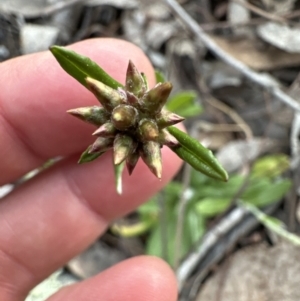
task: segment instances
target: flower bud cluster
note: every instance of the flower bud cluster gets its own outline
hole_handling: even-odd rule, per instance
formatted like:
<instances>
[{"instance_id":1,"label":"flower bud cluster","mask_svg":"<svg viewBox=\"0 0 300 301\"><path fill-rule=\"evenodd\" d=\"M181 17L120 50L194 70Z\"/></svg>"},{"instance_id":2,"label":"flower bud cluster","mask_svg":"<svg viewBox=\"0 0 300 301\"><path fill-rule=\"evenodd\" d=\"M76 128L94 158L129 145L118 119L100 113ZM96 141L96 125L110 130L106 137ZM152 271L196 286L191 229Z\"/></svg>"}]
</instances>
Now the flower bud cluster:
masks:
<instances>
[{"instance_id":1,"label":"flower bud cluster","mask_svg":"<svg viewBox=\"0 0 300 301\"><path fill-rule=\"evenodd\" d=\"M72 115L97 126L99 128L93 133L97 138L95 141L88 149L88 154L100 154L112 148L114 153L114 164L118 165L125 161L130 174L132 173L140 157L154 174L154 175L161 179L162 170L161 146L166 145L172 148L180 144L165 128L185 120L180 116L170 112L163 108L167 100L172 89L172 85L170 82L160 83L153 88L149 90L145 79L138 71L130 60L128 67L126 77L126 83L124 88L114 89L94 79L87 77L86 82L88 88L97 98L103 107L96 106L73 109L68 111Z\"/></svg>"}]
</instances>

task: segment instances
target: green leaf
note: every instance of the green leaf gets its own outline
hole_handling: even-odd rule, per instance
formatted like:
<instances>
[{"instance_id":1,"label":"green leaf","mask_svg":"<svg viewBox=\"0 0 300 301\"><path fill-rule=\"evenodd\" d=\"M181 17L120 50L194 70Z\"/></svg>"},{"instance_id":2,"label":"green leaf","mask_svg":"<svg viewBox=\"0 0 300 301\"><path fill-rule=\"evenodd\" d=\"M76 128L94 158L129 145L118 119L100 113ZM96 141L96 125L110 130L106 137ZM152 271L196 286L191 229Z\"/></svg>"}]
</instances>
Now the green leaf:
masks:
<instances>
[{"instance_id":1,"label":"green leaf","mask_svg":"<svg viewBox=\"0 0 300 301\"><path fill-rule=\"evenodd\" d=\"M155 197L153 198L147 202L139 206L137 209L138 212L142 219L145 216L158 216L160 209L156 200Z\"/></svg>"},{"instance_id":2,"label":"green leaf","mask_svg":"<svg viewBox=\"0 0 300 301\"><path fill-rule=\"evenodd\" d=\"M207 177L201 173L194 170L192 172L191 184L191 188L194 194L192 200L192 204L193 206L201 200L207 198L214 199L233 199L233 198L239 190L243 184L245 180L243 176L237 175L231 175L229 182L221 182L217 180L213 179ZM204 179L205 177L206 181L202 183L201 179ZM194 176L197 175L197 177Z\"/></svg>"},{"instance_id":3,"label":"green leaf","mask_svg":"<svg viewBox=\"0 0 300 301\"><path fill-rule=\"evenodd\" d=\"M280 175L284 172L288 170L290 167L289 157L287 155L283 154L272 154L274 155L270 155L257 159L259 160L256 160L253 166L252 172L252 176L255 177L264 177L273 178Z\"/></svg>"},{"instance_id":4,"label":"green leaf","mask_svg":"<svg viewBox=\"0 0 300 301\"><path fill-rule=\"evenodd\" d=\"M171 135L173 135L179 142L182 146L171 148L178 156L197 170L208 176L219 180L226 181L229 179L227 173L214 156L212 152L203 146L195 139L191 137L187 134L179 130L178 128L172 126L167 128Z\"/></svg>"},{"instance_id":5,"label":"green leaf","mask_svg":"<svg viewBox=\"0 0 300 301\"><path fill-rule=\"evenodd\" d=\"M193 206L187 211L186 218L186 225L184 228L184 235L188 235L190 238L190 246L192 247L196 242L200 240L200 239L204 234L206 230L205 220L202 215L201 217L196 211Z\"/></svg>"},{"instance_id":6,"label":"green leaf","mask_svg":"<svg viewBox=\"0 0 300 301\"><path fill-rule=\"evenodd\" d=\"M146 243L146 250L145 250L147 255L157 256L158 257L163 258L162 242L161 235L161 228L159 224L157 224L157 226L152 230L150 235ZM168 258L166 258L168 262L169 262Z\"/></svg>"},{"instance_id":7,"label":"green leaf","mask_svg":"<svg viewBox=\"0 0 300 301\"><path fill-rule=\"evenodd\" d=\"M271 185L272 185L272 181L270 179L266 178L263 178L259 179L251 179L251 180L248 185L241 197L242 199L246 201L250 201L258 197L261 192L265 189Z\"/></svg>"},{"instance_id":8,"label":"green leaf","mask_svg":"<svg viewBox=\"0 0 300 301\"><path fill-rule=\"evenodd\" d=\"M165 77L162 72L161 72L157 70L155 70L156 82L157 83L164 83L166 81Z\"/></svg>"},{"instance_id":9,"label":"green leaf","mask_svg":"<svg viewBox=\"0 0 300 301\"><path fill-rule=\"evenodd\" d=\"M122 173L124 169L125 165L125 161L123 161L123 162L117 165L114 165L115 179L116 190L119 195L123 194L122 193Z\"/></svg>"},{"instance_id":10,"label":"green leaf","mask_svg":"<svg viewBox=\"0 0 300 301\"><path fill-rule=\"evenodd\" d=\"M197 98L197 94L193 91L182 91L184 92L180 92L173 96L169 99L167 105L167 109L171 111L175 111L187 105L193 104L194 100Z\"/></svg>"},{"instance_id":11,"label":"green leaf","mask_svg":"<svg viewBox=\"0 0 300 301\"><path fill-rule=\"evenodd\" d=\"M174 264L174 259L175 251L174 247L176 238L176 221L177 219L174 210L168 212L168 218L166 226L167 230L165 234L168 239L167 244L167 256L166 260L172 267ZM149 239L147 240L146 247L146 254L151 255L157 256L163 258L162 243L162 239L161 235L163 230L160 223L153 229L150 235ZM182 235L182 241L180 247L180 253L182 257L188 252L191 247L190 236L188 235ZM187 229L185 224L184 230L184 234L185 234L193 229Z\"/></svg>"},{"instance_id":12,"label":"green leaf","mask_svg":"<svg viewBox=\"0 0 300 301\"><path fill-rule=\"evenodd\" d=\"M64 47L57 46L53 46L49 49L55 57L58 62L64 70L78 81L84 86L86 87L85 77L90 77L99 81L112 88L117 89L118 87L122 87L124 86L115 80L110 76L99 66L93 61L89 58L78 54L75 52Z\"/></svg>"},{"instance_id":13,"label":"green leaf","mask_svg":"<svg viewBox=\"0 0 300 301\"><path fill-rule=\"evenodd\" d=\"M162 231L166 229L165 237L168 239L163 242L166 244L167 255L165 259L172 265L174 262L174 247L177 234L177 227L176 227L178 216L178 199L182 192L182 184L174 181L166 186L163 195L165 204L166 224L164 224L157 222L153 227L150 235L146 243L146 253L157 256L163 257L162 244ZM180 247L180 254L183 256L189 251L196 241L198 241L204 233L205 229L205 221L194 209L194 207L189 205L186 209L185 212L182 240ZM154 203L154 200L152 200L141 210L140 215L150 214L149 215L158 213L160 209L158 205Z\"/></svg>"},{"instance_id":14,"label":"green leaf","mask_svg":"<svg viewBox=\"0 0 300 301\"><path fill-rule=\"evenodd\" d=\"M221 182L221 183L212 179L210 181L206 186L210 186L211 190L212 190L209 195L205 195L207 196L215 198L229 198L231 199L238 191L245 181L244 177L240 175L234 175L230 177L230 181L226 183Z\"/></svg>"},{"instance_id":15,"label":"green leaf","mask_svg":"<svg viewBox=\"0 0 300 301\"><path fill-rule=\"evenodd\" d=\"M227 174L223 173L219 173L214 170L210 166L199 159L199 157L194 155L195 154L191 152L184 147L182 146L178 146L180 147L176 147L172 148L172 151L176 153L181 159L189 164L195 169L210 177L218 180L227 181Z\"/></svg>"},{"instance_id":16,"label":"green leaf","mask_svg":"<svg viewBox=\"0 0 300 301\"><path fill-rule=\"evenodd\" d=\"M291 186L291 181L286 179L287 180L281 180L277 182L273 183L265 179L261 179L254 184L250 185L249 187L242 196L241 199L246 202L259 207L263 207L278 201L287 193Z\"/></svg>"},{"instance_id":17,"label":"green leaf","mask_svg":"<svg viewBox=\"0 0 300 301\"><path fill-rule=\"evenodd\" d=\"M198 116L203 112L203 110L201 106L196 104L193 104L175 111L174 112L183 117L187 118L191 117Z\"/></svg>"},{"instance_id":18,"label":"green leaf","mask_svg":"<svg viewBox=\"0 0 300 301\"><path fill-rule=\"evenodd\" d=\"M182 190L182 183L174 181L171 181L164 189L164 197L167 204L173 205L174 203L177 204L178 202L178 198L180 197Z\"/></svg>"},{"instance_id":19,"label":"green leaf","mask_svg":"<svg viewBox=\"0 0 300 301\"><path fill-rule=\"evenodd\" d=\"M166 105L166 106L168 110L180 115L181 116L186 117L190 117L198 115L202 112L202 107L197 103L195 103L195 99L197 98L197 94L193 91L184 91L179 93L178 93L169 99Z\"/></svg>"},{"instance_id":20,"label":"green leaf","mask_svg":"<svg viewBox=\"0 0 300 301\"><path fill-rule=\"evenodd\" d=\"M196 212L204 217L209 218L213 217L221 213L222 213L230 206L231 200L230 198L217 198L219 199L213 198L208 197L203 199L199 202L195 204L195 210Z\"/></svg>"},{"instance_id":21,"label":"green leaf","mask_svg":"<svg viewBox=\"0 0 300 301\"><path fill-rule=\"evenodd\" d=\"M96 159L101 156L101 155L105 153L104 152L100 152L91 154L88 153L90 149L92 146L91 144L81 155L81 156L78 162L80 164L87 163L92 161Z\"/></svg>"}]
</instances>

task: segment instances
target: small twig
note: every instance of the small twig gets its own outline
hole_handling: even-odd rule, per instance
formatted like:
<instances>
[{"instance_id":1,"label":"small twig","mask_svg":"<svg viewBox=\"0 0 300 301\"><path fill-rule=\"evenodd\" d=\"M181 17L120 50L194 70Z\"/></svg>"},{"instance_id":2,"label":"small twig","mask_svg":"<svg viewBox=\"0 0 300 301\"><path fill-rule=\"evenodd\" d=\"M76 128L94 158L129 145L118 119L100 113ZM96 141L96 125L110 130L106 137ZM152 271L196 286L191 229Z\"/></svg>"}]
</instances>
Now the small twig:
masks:
<instances>
[{"instance_id":1,"label":"small twig","mask_svg":"<svg viewBox=\"0 0 300 301\"><path fill-rule=\"evenodd\" d=\"M239 71L247 78L262 87L266 89L274 96L281 101L285 103L292 108L300 112L300 104L298 103L291 97L281 90L279 83L269 75L264 73L258 73L254 71L243 63L238 60L229 54L220 47L218 45L210 36L206 34L196 21L190 17L184 9L174 0L164 0L172 10L182 21L197 38L212 52L219 58L234 68Z\"/></svg>"},{"instance_id":2,"label":"small twig","mask_svg":"<svg viewBox=\"0 0 300 301\"><path fill-rule=\"evenodd\" d=\"M243 125L244 124L216 124L208 122L202 120L198 122L197 127L200 131L201 130L209 132L238 132L245 131L242 129Z\"/></svg>"},{"instance_id":3,"label":"small twig","mask_svg":"<svg viewBox=\"0 0 300 301\"><path fill-rule=\"evenodd\" d=\"M295 10L287 13L283 15L284 18L289 19L298 18L300 15L300 10L298 9L299 10Z\"/></svg>"},{"instance_id":4,"label":"small twig","mask_svg":"<svg viewBox=\"0 0 300 301\"><path fill-rule=\"evenodd\" d=\"M243 6L254 13L260 16L273 21L282 23L286 23L286 21L285 19L281 17L267 12L247 2L245 2L238 0L231 0L234 2L242 6Z\"/></svg>"},{"instance_id":5,"label":"small twig","mask_svg":"<svg viewBox=\"0 0 300 301\"><path fill-rule=\"evenodd\" d=\"M290 141L291 155L291 166L292 170L296 169L299 165L300 161L300 145L299 141L300 129L300 113L296 112L295 112L291 127ZM300 73L299 73L296 78L291 85L289 89L289 94L296 98L298 101L299 99L300 85Z\"/></svg>"},{"instance_id":6,"label":"small twig","mask_svg":"<svg viewBox=\"0 0 300 301\"><path fill-rule=\"evenodd\" d=\"M205 97L204 98L210 105L218 109L223 112L227 115L238 125L239 125L241 130L245 133L246 139L250 140L253 138L253 134L251 129L248 125L238 113L234 110L224 103L220 101L211 95L208 88L204 82L205 81L200 81L200 88Z\"/></svg>"},{"instance_id":7,"label":"small twig","mask_svg":"<svg viewBox=\"0 0 300 301\"><path fill-rule=\"evenodd\" d=\"M263 24L266 22L265 19L261 18L256 18L245 22L237 23L231 23L227 21L211 22L201 24L201 28L206 32L213 31L217 29L225 29L230 28L255 26Z\"/></svg>"},{"instance_id":8,"label":"small twig","mask_svg":"<svg viewBox=\"0 0 300 301\"><path fill-rule=\"evenodd\" d=\"M292 156L291 167L292 169L296 169L299 165L300 161L300 147L299 143L300 127L300 114L298 113L296 113L292 122L291 132L290 139L290 143Z\"/></svg>"}]
</instances>

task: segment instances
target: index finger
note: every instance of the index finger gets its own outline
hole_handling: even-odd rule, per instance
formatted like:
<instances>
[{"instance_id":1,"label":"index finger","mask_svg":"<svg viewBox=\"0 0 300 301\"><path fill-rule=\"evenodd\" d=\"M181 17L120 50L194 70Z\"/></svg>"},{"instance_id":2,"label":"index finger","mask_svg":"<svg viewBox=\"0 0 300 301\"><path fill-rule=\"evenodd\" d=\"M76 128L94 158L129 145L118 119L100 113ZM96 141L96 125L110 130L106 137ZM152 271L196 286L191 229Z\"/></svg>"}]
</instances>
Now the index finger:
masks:
<instances>
[{"instance_id":1,"label":"index finger","mask_svg":"<svg viewBox=\"0 0 300 301\"><path fill-rule=\"evenodd\" d=\"M63 71L49 51L42 53L34 54L11 60L0 65L0 73L2 77L0 84L0 159L0 185L11 181L42 164L47 159L57 156L66 156L83 151L93 140L91 126L83 123L67 115L66 111L73 108L98 104L96 98L86 89ZM151 86L155 82L153 69L149 61L139 48L125 41L112 39L94 39L77 43L69 47L77 52L90 57L95 61L108 73L119 82L124 83L126 70L130 58L139 70L144 72L147 76Z\"/></svg>"}]
</instances>

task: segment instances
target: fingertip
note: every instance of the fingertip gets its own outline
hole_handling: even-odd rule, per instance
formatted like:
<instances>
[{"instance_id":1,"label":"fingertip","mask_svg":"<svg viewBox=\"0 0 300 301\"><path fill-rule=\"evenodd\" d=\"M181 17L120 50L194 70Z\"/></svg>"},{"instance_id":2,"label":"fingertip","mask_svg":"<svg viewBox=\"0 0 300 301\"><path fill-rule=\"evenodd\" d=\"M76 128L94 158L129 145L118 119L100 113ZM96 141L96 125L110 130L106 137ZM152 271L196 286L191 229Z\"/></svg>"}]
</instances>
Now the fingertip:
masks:
<instances>
[{"instance_id":1,"label":"fingertip","mask_svg":"<svg viewBox=\"0 0 300 301\"><path fill-rule=\"evenodd\" d=\"M102 300L115 301L175 301L177 298L177 287L175 275L169 266L162 260L158 258L149 256L140 256L126 260L96 276L81 283L66 288L51 298L49 301L90 300L96 300L101 297Z\"/></svg>"},{"instance_id":2,"label":"fingertip","mask_svg":"<svg viewBox=\"0 0 300 301\"><path fill-rule=\"evenodd\" d=\"M157 300L159 294L161 300L172 301L177 300L177 282L174 271L171 268L165 261L160 258L153 256L140 256L135 259L134 264L139 265L139 272L146 271L145 276L145 283L152 287L153 298L150 300Z\"/></svg>"}]
</instances>

